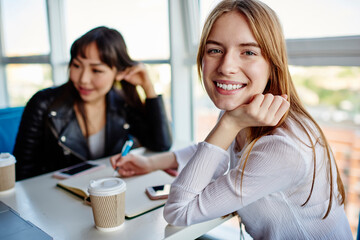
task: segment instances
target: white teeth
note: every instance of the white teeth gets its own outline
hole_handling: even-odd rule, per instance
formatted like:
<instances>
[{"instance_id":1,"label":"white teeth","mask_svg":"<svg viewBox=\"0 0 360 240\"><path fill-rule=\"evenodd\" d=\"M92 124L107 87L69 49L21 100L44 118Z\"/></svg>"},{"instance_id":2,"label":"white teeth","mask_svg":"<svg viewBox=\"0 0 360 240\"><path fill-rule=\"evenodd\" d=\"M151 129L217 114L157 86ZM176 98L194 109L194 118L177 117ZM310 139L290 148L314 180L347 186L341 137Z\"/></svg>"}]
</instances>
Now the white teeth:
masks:
<instances>
[{"instance_id":1,"label":"white teeth","mask_svg":"<svg viewBox=\"0 0 360 240\"><path fill-rule=\"evenodd\" d=\"M239 89L243 87L243 85L239 84L228 84L216 83L217 87L221 88L225 90L234 90Z\"/></svg>"}]
</instances>

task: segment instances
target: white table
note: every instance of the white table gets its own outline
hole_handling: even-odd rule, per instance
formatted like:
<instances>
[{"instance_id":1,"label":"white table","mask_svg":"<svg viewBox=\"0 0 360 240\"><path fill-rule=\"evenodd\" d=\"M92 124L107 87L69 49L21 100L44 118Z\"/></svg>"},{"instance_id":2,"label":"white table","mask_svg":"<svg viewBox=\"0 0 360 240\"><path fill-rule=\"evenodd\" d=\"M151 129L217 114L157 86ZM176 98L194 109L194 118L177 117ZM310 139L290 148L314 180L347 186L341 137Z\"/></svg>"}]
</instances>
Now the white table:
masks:
<instances>
[{"instance_id":1,"label":"white table","mask_svg":"<svg viewBox=\"0 0 360 240\"><path fill-rule=\"evenodd\" d=\"M125 220L125 222L119 230L108 233L98 231L95 227L91 207L83 203L79 198L56 186L58 180L51 177L51 173L16 182L14 191L6 194L0 194L0 200L18 212L22 218L31 222L51 236L56 240L99 239L105 240L109 239L136 240L143 239L150 240L167 239L171 240L176 239L180 240L197 238L210 230L226 221L232 217L220 218L186 227L177 227L169 225L163 218L163 207L157 209L145 214L130 220ZM109 159L104 159L100 161L109 164Z\"/></svg>"}]
</instances>

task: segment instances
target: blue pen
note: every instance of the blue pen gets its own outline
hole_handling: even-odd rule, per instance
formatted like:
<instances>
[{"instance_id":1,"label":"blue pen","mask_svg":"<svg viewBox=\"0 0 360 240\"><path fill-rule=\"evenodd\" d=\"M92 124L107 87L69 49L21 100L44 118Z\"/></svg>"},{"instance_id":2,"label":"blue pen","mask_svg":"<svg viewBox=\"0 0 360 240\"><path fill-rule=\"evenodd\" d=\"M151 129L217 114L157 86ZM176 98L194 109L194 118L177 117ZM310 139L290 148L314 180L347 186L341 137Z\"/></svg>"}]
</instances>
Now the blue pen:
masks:
<instances>
[{"instance_id":1,"label":"blue pen","mask_svg":"<svg viewBox=\"0 0 360 240\"><path fill-rule=\"evenodd\" d=\"M134 140L130 139L126 141L122 149L121 155L122 157L126 156L129 152L133 145L133 141ZM119 169L119 167L116 167L115 171L113 175L114 176L115 176Z\"/></svg>"},{"instance_id":2,"label":"blue pen","mask_svg":"<svg viewBox=\"0 0 360 240\"><path fill-rule=\"evenodd\" d=\"M123 157L127 155L133 145L133 141L134 140L130 139L126 141L122 149L121 156Z\"/></svg>"}]
</instances>

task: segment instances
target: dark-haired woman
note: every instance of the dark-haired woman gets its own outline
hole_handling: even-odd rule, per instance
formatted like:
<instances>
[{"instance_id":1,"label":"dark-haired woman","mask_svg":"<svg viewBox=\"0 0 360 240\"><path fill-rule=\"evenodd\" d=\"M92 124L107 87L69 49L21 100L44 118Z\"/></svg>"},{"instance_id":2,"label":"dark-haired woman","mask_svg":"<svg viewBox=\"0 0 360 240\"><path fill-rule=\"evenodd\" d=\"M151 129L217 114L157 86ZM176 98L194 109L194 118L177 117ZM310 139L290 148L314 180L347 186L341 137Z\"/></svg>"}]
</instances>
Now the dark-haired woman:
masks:
<instances>
[{"instance_id":1,"label":"dark-haired woman","mask_svg":"<svg viewBox=\"0 0 360 240\"><path fill-rule=\"evenodd\" d=\"M71 58L69 64L69 81L62 86L41 90L32 97L27 104L22 118L14 150L14 154L17 160L16 173L17 180L23 179L64 168L86 160L101 158L119 153L129 136L133 136L138 144L154 151L164 151L169 149L172 143L171 135L162 98L161 96L156 94L154 88L143 64L133 61L128 54L124 39L118 31L104 27L99 27L89 31L74 42L71 48ZM142 87L146 96L145 103L142 102L136 90L136 86ZM113 86L120 81L121 90Z\"/></svg>"}]
</instances>

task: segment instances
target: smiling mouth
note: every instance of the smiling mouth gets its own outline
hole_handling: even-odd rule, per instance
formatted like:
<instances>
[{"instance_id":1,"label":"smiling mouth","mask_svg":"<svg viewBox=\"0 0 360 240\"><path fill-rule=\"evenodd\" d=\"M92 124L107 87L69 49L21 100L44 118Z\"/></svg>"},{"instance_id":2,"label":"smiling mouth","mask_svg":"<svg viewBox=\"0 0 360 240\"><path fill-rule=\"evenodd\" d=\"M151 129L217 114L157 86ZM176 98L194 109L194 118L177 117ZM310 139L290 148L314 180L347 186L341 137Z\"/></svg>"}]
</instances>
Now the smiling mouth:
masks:
<instances>
[{"instance_id":1,"label":"smiling mouth","mask_svg":"<svg viewBox=\"0 0 360 240\"><path fill-rule=\"evenodd\" d=\"M91 93L92 91L92 89L82 88L84 87L79 87L79 89L78 89L80 94L85 95L87 95Z\"/></svg>"},{"instance_id":2,"label":"smiling mouth","mask_svg":"<svg viewBox=\"0 0 360 240\"><path fill-rule=\"evenodd\" d=\"M242 88L248 85L246 84L227 84L216 82L214 82L216 86L217 87L227 91L237 90Z\"/></svg>"}]
</instances>

